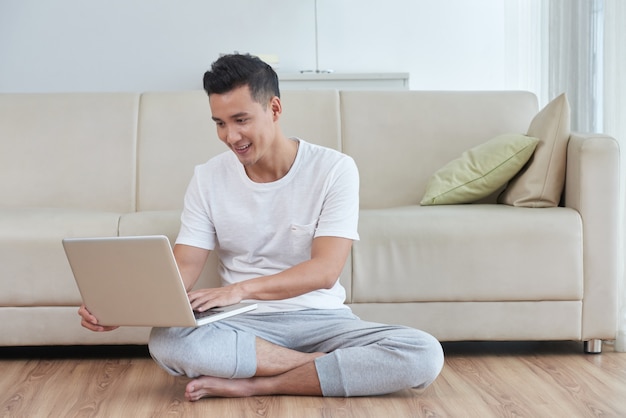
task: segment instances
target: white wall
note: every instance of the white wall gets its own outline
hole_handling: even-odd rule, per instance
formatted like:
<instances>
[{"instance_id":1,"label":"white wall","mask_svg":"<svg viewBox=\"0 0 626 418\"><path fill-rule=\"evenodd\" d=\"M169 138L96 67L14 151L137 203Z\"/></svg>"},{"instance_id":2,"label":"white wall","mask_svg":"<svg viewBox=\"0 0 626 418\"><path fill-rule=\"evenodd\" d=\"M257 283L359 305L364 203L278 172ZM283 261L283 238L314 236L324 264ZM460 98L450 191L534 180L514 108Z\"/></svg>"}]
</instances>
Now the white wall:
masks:
<instances>
[{"instance_id":1,"label":"white wall","mask_svg":"<svg viewBox=\"0 0 626 418\"><path fill-rule=\"evenodd\" d=\"M495 0L418 1L404 0L369 1L355 0L318 0L320 31L320 69L329 68L339 71L409 71L411 89L496 89L504 87L505 74L504 25L504 2Z\"/></svg>"},{"instance_id":2,"label":"white wall","mask_svg":"<svg viewBox=\"0 0 626 418\"><path fill-rule=\"evenodd\" d=\"M54 0L0 0L0 92L105 91L137 91L191 89L201 88L202 75L219 53L236 51L279 55L281 73L315 68L315 0L184 0ZM384 0L318 0L319 68L345 72L409 72L411 89L496 89L519 88L511 80L507 57L507 39L504 2L500 0Z\"/></svg>"}]
</instances>

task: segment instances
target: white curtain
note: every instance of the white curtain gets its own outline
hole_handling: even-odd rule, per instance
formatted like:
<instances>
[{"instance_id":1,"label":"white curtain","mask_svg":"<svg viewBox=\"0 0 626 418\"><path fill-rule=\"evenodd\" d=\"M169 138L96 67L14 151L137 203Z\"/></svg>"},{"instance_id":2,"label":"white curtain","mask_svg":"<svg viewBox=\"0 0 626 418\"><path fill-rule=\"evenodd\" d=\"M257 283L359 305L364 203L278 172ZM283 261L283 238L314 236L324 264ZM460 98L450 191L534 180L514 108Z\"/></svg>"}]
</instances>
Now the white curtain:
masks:
<instances>
[{"instance_id":1,"label":"white curtain","mask_svg":"<svg viewBox=\"0 0 626 418\"><path fill-rule=\"evenodd\" d=\"M553 98L566 91L572 109L571 120L573 131L584 132L599 132L601 127L600 113L597 105L602 94L601 88L602 50L600 31L602 27L602 0L548 0L548 27L544 42L548 49L546 56L548 69L546 89L549 98Z\"/></svg>"},{"instance_id":2,"label":"white curtain","mask_svg":"<svg viewBox=\"0 0 626 418\"><path fill-rule=\"evenodd\" d=\"M622 235L620 253L624 254L625 246L623 242L626 237L626 170L626 0L536 0L529 2L518 2L539 26L539 30L527 32L530 39L540 39L542 47L534 53L539 57L541 71L533 73L540 79L532 83L542 105L562 92L567 92L572 110L572 130L582 132L598 132L608 134L620 140L621 156L621 228ZM622 260L622 271L618 297L620 302L617 335L615 346L616 351L626 351L626 255Z\"/></svg>"},{"instance_id":3,"label":"white curtain","mask_svg":"<svg viewBox=\"0 0 626 418\"><path fill-rule=\"evenodd\" d=\"M622 234L626 237L625 223L626 209L625 201L626 177L626 2L622 0L604 0L603 63L603 100L601 104L601 113L603 117L602 131L620 140L622 180L622 194L621 199L622 205ZM620 307L618 322L618 333L615 345L617 351L626 352L626 275L626 260L622 274L624 278L619 289ZM624 255L624 246L620 251Z\"/></svg>"}]
</instances>

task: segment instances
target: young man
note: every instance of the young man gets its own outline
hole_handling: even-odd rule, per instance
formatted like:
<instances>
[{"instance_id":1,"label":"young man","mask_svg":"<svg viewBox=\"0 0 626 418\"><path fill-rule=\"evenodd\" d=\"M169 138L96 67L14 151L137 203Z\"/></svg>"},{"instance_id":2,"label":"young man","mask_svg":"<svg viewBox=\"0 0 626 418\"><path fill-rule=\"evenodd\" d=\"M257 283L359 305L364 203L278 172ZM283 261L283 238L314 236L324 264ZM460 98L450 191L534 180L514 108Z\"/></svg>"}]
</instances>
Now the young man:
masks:
<instances>
[{"instance_id":1,"label":"young man","mask_svg":"<svg viewBox=\"0 0 626 418\"><path fill-rule=\"evenodd\" d=\"M255 311L196 328L154 328L148 345L155 361L171 374L188 376L193 379L186 387L186 398L192 401L208 396L236 397L273 394L335 396L359 396L384 394L412 387L425 387L434 381L443 366L443 353L440 344L430 335L410 328L363 322L344 305L345 291L338 279L357 234L359 178L355 163L351 158L336 151L283 135L279 123L282 110L277 76L270 66L255 57L237 54L220 57L204 75L204 84L219 137L230 150L197 167L186 194L180 232L174 248L175 257L187 288L191 289L197 280L210 251L218 251L224 287L189 291L192 307L199 311L245 301L256 301L260 307ZM84 306L80 308L84 326L97 332L112 329L100 327Z\"/></svg>"}]
</instances>

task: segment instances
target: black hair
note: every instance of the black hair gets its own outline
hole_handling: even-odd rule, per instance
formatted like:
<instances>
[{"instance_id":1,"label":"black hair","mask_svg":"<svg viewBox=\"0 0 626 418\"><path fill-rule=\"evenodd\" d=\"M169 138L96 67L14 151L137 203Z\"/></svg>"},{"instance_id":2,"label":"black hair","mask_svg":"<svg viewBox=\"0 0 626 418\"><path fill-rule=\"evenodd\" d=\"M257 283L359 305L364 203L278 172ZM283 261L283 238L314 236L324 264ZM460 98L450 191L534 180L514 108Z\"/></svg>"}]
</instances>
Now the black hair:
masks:
<instances>
[{"instance_id":1,"label":"black hair","mask_svg":"<svg viewBox=\"0 0 626 418\"><path fill-rule=\"evenodd\" d=\"M272 67L257 57L249 54L230 54L222 56L212 64L211 70L205 72L203 79L204 89L208 95L215 94L223 94L245 85L249 87L252 98L263 106L267 105L271 98L275 96L280 97L278 77Z\"/></svg>"}]
</instances>

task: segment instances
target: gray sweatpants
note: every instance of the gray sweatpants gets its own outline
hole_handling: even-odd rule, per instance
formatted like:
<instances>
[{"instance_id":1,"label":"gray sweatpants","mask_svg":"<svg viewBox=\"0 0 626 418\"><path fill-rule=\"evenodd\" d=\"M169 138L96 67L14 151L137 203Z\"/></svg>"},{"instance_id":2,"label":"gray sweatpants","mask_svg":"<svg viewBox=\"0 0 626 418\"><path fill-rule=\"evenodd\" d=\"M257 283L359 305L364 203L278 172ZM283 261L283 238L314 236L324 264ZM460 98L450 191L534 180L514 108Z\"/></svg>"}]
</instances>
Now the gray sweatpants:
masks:
<instances>
[{"instance_id":1,"label":"gray sweatpants","mask_svg":"<svg viewBox=\"0 0 626 418\"><path fill-rule=\"evenodd\" d=\"M408 388L423 388L433 382L443 368L443 351L439 342L427 333L407 327L386 325L362 321L348 309L334 310L310 310L265 314L243 314L196 328L153 328L149 344L150 354L158 364L171 374L191 377L208 376L227 378L246 378L254 376L256 369L256 337L281 346L302 352L321 352L329 353L316 359L315 363L323 395L340 397L376 395L389 393Z\"/></svg>"}]
</instances>

